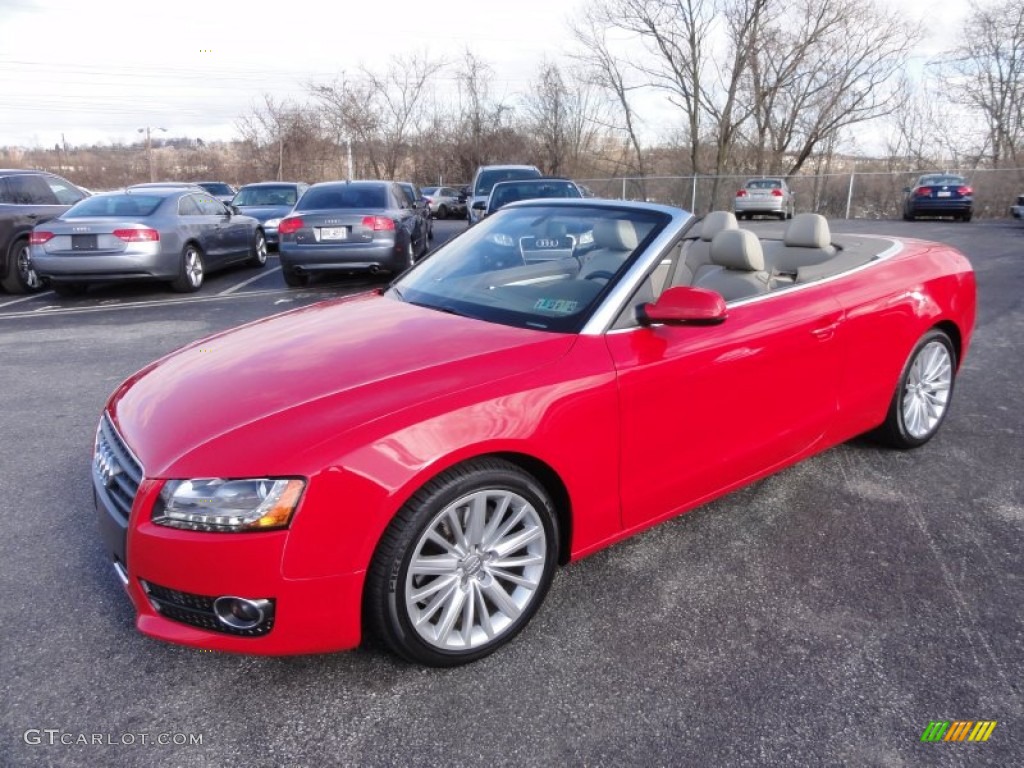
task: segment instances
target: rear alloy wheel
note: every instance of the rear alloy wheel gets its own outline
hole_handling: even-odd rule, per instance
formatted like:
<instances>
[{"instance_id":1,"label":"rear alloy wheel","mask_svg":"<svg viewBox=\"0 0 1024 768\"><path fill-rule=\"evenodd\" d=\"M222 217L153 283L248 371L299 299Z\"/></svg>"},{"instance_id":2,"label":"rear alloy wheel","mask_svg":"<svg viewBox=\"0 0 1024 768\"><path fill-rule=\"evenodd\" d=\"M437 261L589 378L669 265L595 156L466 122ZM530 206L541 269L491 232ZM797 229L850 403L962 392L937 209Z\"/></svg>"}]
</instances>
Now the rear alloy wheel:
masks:
<instances>
[{"instance_id":1,"label":"rear alloy wheel","mask_svg":"<svg viewBox=\"0 0 1024 768\"><path fill-rule=\"evenodd\" d=\"M21 238L14 241L8 253L7 262L8 266L7 274L0 277L0 284L8 293L15 294L32 293L43 289L43 282L31 266L30 247L27 238Z\"/></svg>"},{"instance_id":2,"label":"rear alloy wheel","mask_svg":"<svg viewBox=\"0 0 1024 768\"><path fill-rule=\"evenodd\" d=\"M398 512L379 544L368 577L366 612L369 627L394 651L408 660L432 666L454 666L480 659L506 644L525 626L542 603L553 577L558 551L558 533L552 502L538 482L514 465L499 459L479 459L446 471L420 489Z\"/></svg>"},{"instance_id":3,"label":"rear alloy wheel","mask_svg":"<svg viewBox=\"0 0 1024 768\"><path fill-rule=\"evenodd\" d=\"M268 251L265 236L261 230L257 230L254 236L250 258L247 264L257 267L262 267L267 263Z\"/></svg>"},{"instance_id":4,"label":"rear alloy wheel","mask_svg":"<svg viewBox=\"0 0 1024 768\"><path fill-rule=\"evenodd\" d=\"M174 291L185 293L190 293L198 291L204 283L205 271L202 253L196 245L188 243L183 250L179 275L171 284Z\"/></svg>"},{"instance_id":5,"label":"rear alloy wheel","mask_svg":"<svg viewBox=\"0 0 1024 768\"><path fill-rule=\"evenodd\" d=\"M72 282L55 282L50 284L52 289L59 297L74 297L79 296L85 293L87 289L86 285L82 283Z\"/></svg>"},{"instance_id":6,"label":"rear alloy wheel","mask_svg":"<svg viewBox=\"0 0 1024 768\"><path fill-rule=\"evenodd\" d=\"M936 434L947 413L954 386L956 363L956 354L949 336L941 330L933 329L924 335L915 346L909 357L890 406L886 421L879 430L879 435L884 441L897 448L913 448L924 444Z\"/></svg>"}]
</instances>

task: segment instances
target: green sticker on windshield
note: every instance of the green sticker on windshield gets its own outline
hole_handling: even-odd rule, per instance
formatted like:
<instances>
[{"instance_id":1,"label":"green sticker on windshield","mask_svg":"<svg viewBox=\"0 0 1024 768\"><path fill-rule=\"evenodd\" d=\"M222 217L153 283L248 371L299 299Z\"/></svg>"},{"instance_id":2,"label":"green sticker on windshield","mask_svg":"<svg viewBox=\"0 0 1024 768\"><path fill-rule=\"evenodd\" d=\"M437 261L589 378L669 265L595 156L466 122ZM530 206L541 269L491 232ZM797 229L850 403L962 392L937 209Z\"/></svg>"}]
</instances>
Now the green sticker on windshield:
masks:
<instances>
[{"instance_id":1,"label":"green sticker on windshield","mask_svg":"<svg viewBox=\"0 0 1024 768\"><path fill-rule=\"evenodd\" d=\"M578 307L578 302L569 300L538 299L534 306L534 309L565 314L575 312Z\"/></svg>"}]
</instances>

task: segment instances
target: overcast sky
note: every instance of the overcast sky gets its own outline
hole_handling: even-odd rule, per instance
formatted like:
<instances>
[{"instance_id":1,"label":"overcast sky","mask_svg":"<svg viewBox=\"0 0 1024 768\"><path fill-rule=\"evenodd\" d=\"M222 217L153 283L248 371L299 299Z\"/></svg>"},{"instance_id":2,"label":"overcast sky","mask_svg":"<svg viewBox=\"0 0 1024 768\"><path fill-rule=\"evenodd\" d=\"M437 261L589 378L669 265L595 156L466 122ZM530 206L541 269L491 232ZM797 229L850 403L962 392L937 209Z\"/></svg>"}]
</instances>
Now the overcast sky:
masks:
<instances>
[{"instance_id":1,"label":"overcast sky","mask_svg":"<svg viewBox=\"0 0 1024 768\"><path fill-rule=\"evenodd\" d=\"M383 68L392 53L416 51L455 59L468 47L493 67L496 90L510 96L526 91L544 57L555 61L568 46L567 21L586 0L490 0L446 3L423 0L386 0L380 3L328 0L284 2L275 0L0 0L0 145L52 146L64 137L69 145L138 139L138 127L167 127L168 135L213 140L235 137L234 121L266 93L303 99L305 84L311 80L326 82L361 65ZM968 5L958 0L889 0L890 6L927 25L930 35L915 56L918 65L948 46ZM450 72L434 83L439 92L451 87Z\"/></svg>"}]
</instances>

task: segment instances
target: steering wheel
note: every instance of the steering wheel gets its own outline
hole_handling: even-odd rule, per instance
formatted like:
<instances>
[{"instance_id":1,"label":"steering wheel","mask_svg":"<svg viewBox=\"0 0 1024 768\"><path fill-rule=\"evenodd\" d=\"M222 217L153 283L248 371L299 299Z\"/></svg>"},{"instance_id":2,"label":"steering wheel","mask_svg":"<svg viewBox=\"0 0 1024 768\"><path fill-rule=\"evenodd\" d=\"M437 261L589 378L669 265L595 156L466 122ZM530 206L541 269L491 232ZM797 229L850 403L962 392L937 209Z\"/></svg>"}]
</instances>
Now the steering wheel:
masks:
<instances>
[{"instance_id":1,"label":"steering wheel","mask_svg":"<svg viewBox=\"0 0 1024 768\"><path fill-rule=\"evenodd\" d=\"M614 273L606 270L599 270L586 275L584 279L599 279L610 280L615 277Z\"/></svg>"}]
</instances>

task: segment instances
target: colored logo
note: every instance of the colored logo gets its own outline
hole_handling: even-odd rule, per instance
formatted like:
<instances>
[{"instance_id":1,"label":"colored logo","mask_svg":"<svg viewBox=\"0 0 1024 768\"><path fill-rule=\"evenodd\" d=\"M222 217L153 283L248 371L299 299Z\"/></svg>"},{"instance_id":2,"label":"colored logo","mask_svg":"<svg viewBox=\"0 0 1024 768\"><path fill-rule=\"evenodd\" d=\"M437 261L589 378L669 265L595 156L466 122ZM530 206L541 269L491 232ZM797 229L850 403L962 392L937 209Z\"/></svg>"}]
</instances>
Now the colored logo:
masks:
<instances>
[{"instance_id":1,"label":"colored logo","mask_svg":"<svg viewBox=\"0 0 1024 768\"><path fill-rule=\"evenodd\" d=\"M921 742L936 742L940 741L955 742L969 741L974 742L988 741L998 721L930 721L921 736Z\"/></svg>"}]
</instances>

